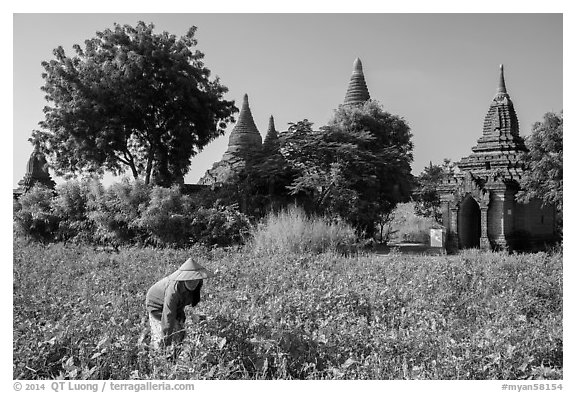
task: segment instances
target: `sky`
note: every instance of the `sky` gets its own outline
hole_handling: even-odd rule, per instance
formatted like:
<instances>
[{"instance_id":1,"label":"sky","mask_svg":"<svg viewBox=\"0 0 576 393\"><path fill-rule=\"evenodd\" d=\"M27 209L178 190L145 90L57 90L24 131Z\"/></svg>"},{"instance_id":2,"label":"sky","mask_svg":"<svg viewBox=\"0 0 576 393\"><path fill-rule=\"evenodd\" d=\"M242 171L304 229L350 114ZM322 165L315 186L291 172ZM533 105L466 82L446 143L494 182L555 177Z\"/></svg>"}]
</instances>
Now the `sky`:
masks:
<instances>
[{"instance_id":1,"label":"sky","mask_svg":"<svg viewBox=\"0 0 576 393\"><path fill-rule=\"evenodd\" d=\"M115 23L135 25L139 20L154 23L157 32L167 31L178 36L184 35L191 26L197 26L198 49L205 54L204 63L229 91L224 97L241 106L243 94L248 94L252 114L263 139L267 129L269 117L273 114L277 130L287 130L288 123L308 119L317 128L327 123L344 97L356 56L362 60L366 82L372 99L377 100L386 111L404 118L412 130L414 147L413 174L418 175L428 163L441 163L444 157L456 161L468 155L482 133L483 120L497 88L500 64L504 64L506 85L518 115L521 135L528 135L534 122L541 120L546 112L563 110L563 14L537 14L387 14L383 13L347 14L213 14L197 13L125 14L121 13L47 14L15 13L13 17L13 188L23 178L32 147L28 139L43 117L43 108L47 103L40 88L43 84L41 62L53 59L52 50L60 45L72 56L72 44L80 44ZM192 161L185 183L194 183L224 154L233 125L229 125L226 134L208 145Z\"/></svg>"}]
</instances>

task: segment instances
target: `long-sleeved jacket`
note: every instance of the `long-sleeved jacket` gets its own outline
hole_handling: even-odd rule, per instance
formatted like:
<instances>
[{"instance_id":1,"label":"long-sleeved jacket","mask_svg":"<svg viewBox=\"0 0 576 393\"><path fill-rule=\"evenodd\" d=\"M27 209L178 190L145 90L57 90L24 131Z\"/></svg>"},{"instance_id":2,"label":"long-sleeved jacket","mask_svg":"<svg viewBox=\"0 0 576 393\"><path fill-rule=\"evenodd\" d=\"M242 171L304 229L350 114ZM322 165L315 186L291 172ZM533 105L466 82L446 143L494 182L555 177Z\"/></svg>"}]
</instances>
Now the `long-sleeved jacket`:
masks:
<instances>
[{"instance_id":1,"label":"long-sleeved jacket","mask_svg":"<svg viewBox=\"0 0 576 393\"><path fill-rule=\"evenodd\" d=\"M146 297L146 307L153 317L161 320L162 329L164 338L168 340L168 343L176 325L176 321L184 322L186 317L184 310L185 306L190 305L195 306L200 300L200 292L203 282L201 279L194 291L189 291L185 286L184 281L175 281L168 276L154 284L148 291Z\"/></svg>"}]
</instances>

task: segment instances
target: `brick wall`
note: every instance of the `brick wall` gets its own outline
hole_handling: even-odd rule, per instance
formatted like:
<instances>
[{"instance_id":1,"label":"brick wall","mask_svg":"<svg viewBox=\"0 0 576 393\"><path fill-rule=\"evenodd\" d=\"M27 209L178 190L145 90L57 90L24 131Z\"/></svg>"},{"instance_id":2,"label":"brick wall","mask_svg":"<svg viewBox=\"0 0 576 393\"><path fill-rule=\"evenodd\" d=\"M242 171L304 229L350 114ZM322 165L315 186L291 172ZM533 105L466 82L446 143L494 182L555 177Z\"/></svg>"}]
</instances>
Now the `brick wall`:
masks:
<instances>
[{"instance_id":1,"label":"brick wall","mask_svg":"<svg viewBox=\"0 0 576 393\"><path fill-rule=\"evenodd\" d=\"M504 218L504 231L505 235L511 234L515 229L515 217L517 213L515 207L516 203L515 202L515 192L507 190L505 194L503 210Z\"/></svg>"},{"instance_id":2,"label":"brick wall","mask_svg":"<svg viewBox=\"0 0 576 393\"><path fill-rule=\"evenodd\" d=\"M488 212L488 235L489 239L495 239L503 235L502 226L503 228L502 220L504 209L504 192L491 192L490 202Z\"/></svg>"}]
</instances>

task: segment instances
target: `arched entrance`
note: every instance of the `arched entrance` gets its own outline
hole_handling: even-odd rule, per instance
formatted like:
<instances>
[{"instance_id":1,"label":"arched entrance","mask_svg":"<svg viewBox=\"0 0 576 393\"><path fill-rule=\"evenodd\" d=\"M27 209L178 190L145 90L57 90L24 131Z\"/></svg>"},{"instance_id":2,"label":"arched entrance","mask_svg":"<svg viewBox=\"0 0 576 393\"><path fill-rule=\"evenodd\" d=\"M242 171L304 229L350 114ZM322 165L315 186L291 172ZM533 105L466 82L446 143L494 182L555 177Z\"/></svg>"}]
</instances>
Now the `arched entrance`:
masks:
<instances>
[{"instance_id":1,"label":"arched entrance","mask_svg":"<svg viewBox=\"0 0 576 393\"><path fill-rule=\"evenodd\" d=\"M458 233L460 248L480 248L481 224L481 218L480 207L474 198L469 195L468 194L461 203L458 213Z\"/></svg>"}]
</instances>

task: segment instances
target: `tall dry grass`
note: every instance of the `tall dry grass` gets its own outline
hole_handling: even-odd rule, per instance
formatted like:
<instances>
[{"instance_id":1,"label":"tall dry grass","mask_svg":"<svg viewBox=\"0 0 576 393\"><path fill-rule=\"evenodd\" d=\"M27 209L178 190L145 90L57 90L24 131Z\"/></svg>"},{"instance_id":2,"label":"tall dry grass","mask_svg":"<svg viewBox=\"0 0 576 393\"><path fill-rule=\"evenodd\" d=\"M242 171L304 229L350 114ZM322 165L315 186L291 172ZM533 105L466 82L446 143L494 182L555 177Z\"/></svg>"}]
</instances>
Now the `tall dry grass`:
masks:
<instances>
[{"instance_id":1,"label":"tall dry grass","mask_svg":"<svg viewBox=\"0 0 576 393\"><path fill-rule=\"evenodd\" d=\"M281 253L318 253L328 251L337 251L351 248L356 243L357 239L354 229L349 225L340 221L329 220L325 217L309 216L300 207L292 206L287 209L269 215L252 229L251 249L256 252L272 254Z\"/></svg>"}]
</instances>

